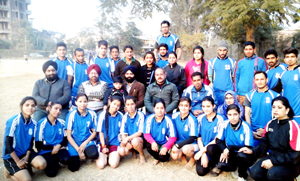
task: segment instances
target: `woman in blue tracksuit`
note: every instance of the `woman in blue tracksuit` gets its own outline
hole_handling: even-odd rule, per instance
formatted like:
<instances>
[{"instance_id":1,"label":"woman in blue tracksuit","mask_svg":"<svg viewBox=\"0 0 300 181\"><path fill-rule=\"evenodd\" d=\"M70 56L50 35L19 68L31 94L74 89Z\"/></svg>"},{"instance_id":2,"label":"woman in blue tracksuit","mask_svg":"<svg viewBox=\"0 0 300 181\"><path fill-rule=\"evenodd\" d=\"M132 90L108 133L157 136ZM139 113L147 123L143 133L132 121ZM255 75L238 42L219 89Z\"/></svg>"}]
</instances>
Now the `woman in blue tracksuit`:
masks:
<instances>
[{"instance_id":1,"label":"woman in blue tracksuit","mask_svg":"<svg viewBox=\"0 0 300 181\"><path fill-rule=\"evenodd\" d=\"M99 114L98 119L97 132L99 132L100 144L101 142L100 149L100 153L99 157L96 162L96 164L100 169L104 169L108 161L109 165L113 168L116 168L119 164L120 160L120 156L118 152L120 142L118 138L120 131L121 124L123 115L119 110L122 102L120 98L116 96L112 96L111 100L111 104L108 106L107 110L104 111Z\"/></svg>"},{"instance_id":2,"label":"woman in blue tracksuit","mask_svg":"<svg viewBox=\"0 0 300 181\"><path fill-rule=\"evenodd\" d=\"M37 129L35 137L35 145L40 155L42 155L47 162L47 166L44 171L48 177L55 177L58 171L59 167L59 162L66 165L69 163L70 157L69 153L66 149L67 143L68 143L66 133L64 129L65 121L57 117L61 114L62 105L58 102L51 102L51 105L47 109L49 113L47 117L44 118L38 122Z\"/></svg>"},{"instance_id":3,"label":"woman in blue tracksuit","mask_svg":"<svg viewBox=\"0 0 300 181\"><path fill-rule=\"evenodd\" d=\"M80 160L91 159L97 159L99 155L97 149L96 144L94 139L97 134L95 130L96 126L97 116L95 112L87 108L88 102L88 97L83 93L77 93L75 104L77 105L77 108L72 111L67 115L65 127L67 134L68 144L67 148L71 157L70 156L69 170L73 172L79 170L80 164Z\"/></svg>"}]
</instances>

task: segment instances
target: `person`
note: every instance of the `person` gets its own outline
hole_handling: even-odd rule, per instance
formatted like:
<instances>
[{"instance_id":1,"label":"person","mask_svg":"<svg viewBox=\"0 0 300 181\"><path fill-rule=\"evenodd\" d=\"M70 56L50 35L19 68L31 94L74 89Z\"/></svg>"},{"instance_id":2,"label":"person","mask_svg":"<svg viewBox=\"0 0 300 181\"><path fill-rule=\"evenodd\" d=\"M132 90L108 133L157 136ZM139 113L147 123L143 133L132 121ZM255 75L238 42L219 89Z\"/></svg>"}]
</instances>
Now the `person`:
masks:
<instances>
[{"instance_id":1,"label":"person","mask_svg":"<svg viewBox=\"0 0 300 181\"><path fill-rule=\"evenodd\" d=\"M36 153L33 149L33 145L34 137L36 126L36 121L31 118L35 110L37 103L33 97L27 97L23 98L20 104L21 113L13 116L6 121L6 125L4 135L2 156L4 164L6 177L15 180L21 180L19 181L28 180L32 180L29 170L31 170L31 166L37 169L46 169L47 163L44 158Z\"/></svg>"},{"instance_id":2,"label":"person","mask_svg":"<svg viewBox=\"0 0 300 181\"><path fill-rule=\"evenodd\" d=\"M140 158L139 163L143 163L142 164L146 162L145 157L143 150L144 141L143 138L143 132L145 117L144 113L143 113L136 108L136 99L132 96L127 96L125 102L125 106L127 111L123 117L120 132L121 137L121 141L119 151L118 151L120 156L124 156L129 154L129 151L131 151L134 158L136 158L136 153L138 152L140 156Z\"/></svg>"},{"instance_id":3,"label":"person","mask_svg":"<svg viewBox=\"0 0 300 181\"><path fill-rule=\"evenodd\" d=\"M300 124L300 103L299 105L300 99L300 80L299 82L300 74L300 67L297 62L298 60L298 51L296 48L290 47L283 50L284 58L285 63L288 65L287 69L282 73L280 79L277 84L273 89L275 91L279 93L281 92L283 97L284 96L288 99L291 106L295 113L294 120Z\"/></svg>"},{"instance_id":4,"label":"person","mask_svg":"<svg viewBox=\"0 0 300 181\"><path fill-rule=\"evenodd\" d=\"M165 43L161 43L158 48L159 52L159 56L157 60L156 65L161 68L162 68L167 65L168 65L168 45Z\"/></svg>"},{"instance_id":5,"label":"person","mask_svg":"<svg viewBox=\"0 0 300 181\"><path fill-rule=\"evenodd\" d=\"M28 57L25 51L24 54L24 58L27 64L28 64Z\"/></svg>"},{"instance_id":6,"label":"person","mask_svg":"<svg viewBox=\"0 0 300 181\"><path fill-rule=\"evenodd\" d=\"M253 136L252 131L250 125L246 122L240 119L240 111L238 106L234 104L227 106L227 116L229 121L226 121L223 125L221 129L218 133L215 140L219 150L221 151L220 161L217 165L215 170L219 169L219 172L224 171L234 171L238 168L238 176L233 175L234 177L238 177L238 181L245 181L248 175L247 172L248 168L254 163L253 157L244 153L238 153L237 151L241 148L246 146L251 148L253 145Z\"/></svg>"},{"instance_id":7,"label":"person","mask_svg":"<svg viewBox=\"0 0 300 181\"><path fill-rule=\"evenodd\" d=\"M74 62L72 69L72 84L71 91L72 101L72 105L75 106L75 98L77 94L79 86L84 82L89 80L88 73L87 75L87 70L89 66L84 60L84 56L85 56L84 50L80 48L76 48L74 52L75 58L76 58L76 62Z\"/></svg>"},{"instance_id":8,"label":"person","mask_svg":"<svg viewBox=\"0 0 300 181\"><path fill-rule=\"evenodd\" d=\"M134 66L128 65L130 66L125 67L123 71L123 74L125 78L124 84L123 85L129 95L135 97L137 100L137 107L138 109L143 107L144 105L145 90L145 86L141 83L136 80L137 71L138 71Z\"/></svg>"},{"instance_id":9,"label":"person","mask_svg":"<svg viewBox=\"0 0 300 181\"><path fill-rule=\"evenodd\" d=\"M36 110L34 114L34 119L36 120L40 120L48 115L48 112L46 111L46 107L52 103L50 102L56 101L60 102L62 104L62 108L61 113L59 117L64 120L68 112L69 106L69 102L71 99L71 92L70 87L67 81L58 77L57 72L58 66L56 62L50 60L46 62L43 65L42 69L45 75L45 78L37 81L36 82L34 86L32 95L35 99L37 102L37 106Z\"/></svg>"},{"instance_id":10,"label":"person","mask_svg":"<svg viewBox=\"0 0 300 181\"><path fill-rule=\"evenodd\" d=\"M255 180L276 180L293 181L300 173L300 164L299 159L300 153L299 146L299 126L297 122L293 118L294 114L293 110L290 105L288 100L284 97L279 96L272 100L272 111L274 115L275 119L269 121L266 126L264 131L264 135L259 145L251 149L244 147L239 150L239 152L255 156L253 157L258 158L263 157L252 166L250 172L251 177Z\"/></svg>"},{"instance_id":11,"label":"person","mask_svg":"<svg viewBox=\"0 0 300 181\"><path fill-rule=\"evenodd\" d=\"M91 51L89 54L88 61L89 59L89 64L90 62L93 58L93 55Z\"/></svg>"},{"instance_id":12,"label":"person","mask_svg":"<svg viewBox=\"0 0 300 181\"><path fill-rule=\"evenodd\" d=\"M43 156L47 163L47 167L43 170L48 177L56 177L59 167L59 162L65 165L69 165L70 157L68 150L66 150L67 142L68 144L66 132L64 129L65 125L65 121L59 118L58 117L62 109L62 105L58 102L51 102L47 109L49 113L48 116L39 121L37 127L35 137L35 145L38 151L39 155Z\"/></svg>"},{"instance_id":13,"label":"person","mask_svg":"<svg viewBox=\"0 0 300 181\"><path fill-rule=\"evenodd\" d=\"M268 80L267 75L265 72L261 71L256 71L254 77L255 84L257 88L246 94L246 98L244 102L245 110L245 119L249 125L250 125L253 132L254 140L254 146L258 145L263 134L265 125L266 125L268 121L272 119L272 108L271 103L274 98L280 95L274 91L270 90L269 89L267 85Z\"/></svg>"},{"instance_id":14,"label":"person","mask_svg":"<svg viewBox=\"0 0 300 181\"><path fill-rule=\"evenodd\" d=\"M122 61L120 61L117 65L115 75L118 76L118 75L121 76L124 81L126 80L125 77L124 73L123 73L125 68L129 65L135 67L136 71L136 72L140 72L141 65L140 62L133 57L133 47L130 45L126 45L123 50L125 55L125 56ZM138 80L140 79L139 75L134 75L136 76L135 79Z\"/></svg>"},{"instance_id":15,"label":"person","mask_svg":"<svg viewBox=\"0 0 300 181\"><path fill-rule=\"evenodd\" d=\"M161 99L159 98L154 101L153 107L154 113L148 116L147 116L145 125L144 130L144 137L146 140L146 146L147 150L151 156L153 156L154 160L152 164L156 165L160 162L166 162L169 160L170 156L169 152L168 152L172 147L176 141L176 131L171 118L165 115L166 109L165 102Z\"/></svg>"},{"instance_id":16,"label":"person","mask_svg":"<svg viewBox=\"0 0 300 181\"><path fill-rule=\"evenodd\" d=\"M244 119L245 111L243 106L238 102L237 97L234 91L227 91L224 96L225 101L222 105L218 106L217 113L221 115L224 119L228 119L227 114L227 112L226 111L228 106L234 104L238 106L240 110L240 118Z\"/></svg>"},{"instance_id":17,"label":"person","mask_svg":"<svg viewBox=\"0 0 300 181\"><path fill-rule=\"evenodd\" d=\"M213 90L208 86L203 84L203 79L204 79L203 75L199 72L194 72L191 76L193 83L194 84L188 87L187 87L182 95L182 96L186 96L190 98L192 101L192 105L191 103L192 108L191 110L194 115L194 116L198 117L199 115L203 113L202 106L202 99L206 96L211 96L217 103Z\"/></svg>"},{"instance_id":18,"label":"person","mask_svg":"<svg viewBox=\"0 0 300 181\"><path fill-rule=\"evenodd\" d=\"M181 97L179 101L179 106L178 104L179 112L173 113L172 118L175 129L177 133L177 140L176 142L172 148L171 155L172 159L177 160L181 158L182 162L186 163L186 168L192 168L195 163L194 154L196 152L200 149L197 145L196 140L198 133L198 129L197 131L198 126L197 119L190 113L191 105L191 100L187 97ZM190 159L187 163L187 161L186 157L189 157Z\"/></svg>"},{"instance_id":19,"label":"person","mask_svg":"<svg viewBox=\"0 0 300 181\"><path fill-rule=\"evenodd\" d=\"M234 75L234 88L237 95L238 100L241 105L243 105L245 97L245 94L249 92L253 89L255 89L254 77L254 73L257 71L266 71L268 68L266 62L255 54L255 43L250 41L248 41L244 43L244 51L245 57L237 62L236 65Z\"/></svg>"},{"instance_id":20,"label":"person","mask_svg":"<svg viewBox=\"0 0 300 181\"><path fill-rule=\"evenodd\" d=\"M155 73L156 68L158 68L158 66L154 63L156 62L155 57L153 52L149 51L145 53L144 57L145 65L144 64L141 68L140 75L140 82L144 85L146 89L151 83L155 82L154 71Z\"/></svg>"},{"instance_id":21,"label":"person","mask_svg":"<svg viewBox=\"0 0 300 181\"><path fill-rule=\"evenodd\" d=\"M72 69L73 65L73 61L69 59L66 57L67 49L67 45L63 42L58 42L56 46L56 54L59 56L51 60L57 63L57 74L60 79L62 79L67 80L71 88L72 82L71 83L72 78L72 74L73 70Z\"/></svg>"},{"instance_id":22,"label":"person","mask_svg":"<svg viewBox=\"0 0 300 181\"><path fill-rule=\"evenodd\" d=\"M148 86L146 92L144 101L147 113L147 115L154 113L153 106L155 102L158 99L163 99L167 106L165 108L166 113L170 116L175 108L177 107L179 99L179 95L176 86L172 83L167 80L166 79L166 74L162 68L157 68L155 71L155 76L156 82L153 83Z\"/></svg>"},{"instance_id":23,"label":"person","mask_svg":"<svg viewBox=\"0 0 300 181\"><path fill-rule=\"evenodd\" d=\"M78 106L69 113L66 119L65 128L67 134L67 138L68 142L67 148L70 155L69 170L73 172L78 171L80 167L80 160L93 159L97 159L99 155L98 151L96 146L95 139L97 132L95 131L97 122L97 116L95 112L87 108L88 102L88 97L83 93L77 93L75 104Z\"/></svg>"},{"instance_id":24,"label":"person","mask_svg":"<svg viewBox=\"0 0 300 181\"><path fill-rule=\"evenodd\" d=\"M186 64L185 69L187 80L187 87L193 85L193 82L191 76L194 72L200 72L203 76L203 82L205 85L209 85L210 83L208 76L208 71L209 63L205 60L204 59L204 49L200 46L196 46L193 50L193 59L191 60Z\"/></svg>"},{"instance_id":25,"label":"person","mask_svg":"<svg viewBox=\"0 0 300 181\"><path fill-rule=\"evenodd\" d=\"M166 77L168 81L176 85L178 92L179 95L181 96L183 92L183 91L186 87L186 76L184 68L181 65L177 64L177 54L174 52L170 52L168 56L168 62L170 63L163 68L167 75L167 77Z\"/></svg>"},{"instance_id":26,"label":"person","mask_svg":"<svg viewBox=\"0 0 300 181\"><path fill-rule=\"evenodd\" d=\"M268 84L269 89L273 89L277 84L281 74L286 70L286 66L280 63L279 64L278 58L278 54L276 50L272 49L269 49L265 52L264 56L267 63L269 67L269 68L266 72L268 77L268 81L267 86Z\"/></svg>"},{"instance_id":27,"label":"person","mask_svg":"<svg viewBox=\"0 0 300 181\"><path fill-rule=\"evenodd\" d=\"M196 171L199 176L203 176L207 174L219 161L221 153L216 144L215 139L216 136L221 129L223 124L224 124L224 120L222 116L218 114L214 111L215 107L214 101L211 96L207 96L203 98L202 104L202 108L205 114L202 114L197 118L198 122L198 133L199 137L197 139L197 143L200 151L195 154L194 158L197 160L196 165ZM219 174L218 169L214 168L211 173L212 176L216 176Z\"/></svg>"},{"instance_id":28,"label":"person","mask_svg":"<svg viewBox=\"0 0 300 181\"><path fill-rule=\"evenodd\" d=\"M211 83L211 88L212 86L217 100L220 105L224 103L224 96L225 92L230 90L233 91L233 75L235 64L235 60L227 56L228 50L228 46L227 42L223 40L219 42L217 52L218 56L214 58L209 61L208 72L208 77Z\"/></svg>"},{"instance_id":29,"label":"person","mask_svg":"<svg viewBox=\"0 0 300 181\"><path fill-rule=\"evenodd\" d=\"M116 68L117 64L121 59L119 56L119 47L115 45L113 45L109 47L110 51L111 58L114 62Z\"/></svg>"},{"instance_id":30,"label":"person","mask_svg":"<svg viewBox=\"0 0 300 181\"><path fill-rule=\"evenodd\" d=\"M124 111L125 102L125 98L128 94L126 90L126 89L123 88L123 81L121 77L119 76L115 76L113 79L114 83L113 84L114 88L108 89L105 93L103 100L104 109L106 110L108 105L112 102L111 101L112 96L117 96L119 97L121 101L121 105L119 110L123 113Z\"/></svg>"},{"instance_id":31,"label":"person","mask_svg":"<svg viewBox=\"0 0 300 181\"><path fill-rule=\"evenodd\" d=\"M96 164L98 168L103 169L107 164L107 159L109 164L112 168L116 168L119 164L120 160L120 156L118 152L119 147L120 143L118 139L118 136L120 132L120 128L123 115L122 113L118 111L121 105L121 100L117 97L112 97L111 103L108 107L107 110L104 111L99 114L98 119L97 132L99 132L100 143L101 143L99 154L99 158L96 160Z\"/></svg>"},{"instance_id":32,"label":"person","mask_svg":"<svg viewBox=\"0 0 300 181\"><path fill-rule=\"evenodd\" d=\"M99 75L99 80L107 83L108 87L109 88L113 88L113 79L115 71L115 66L114 61L107 57L106 52L107 54L107 50L108 44L106 40L100 40L98 43L98 56L92 59L91 64L97 64L100 68L102 73L100 74Z\"/></svg>"},{"instance_id":33,"label":"person","mask_svg":"<svg viewBox=\"0 0 300 181\"><path fill-rule=\"evenodd\" d=\"M168 53L170 53L172 51L177 52L179 61L182 54L182 51L179 39L177 35L173 34L170 33L170 23L167 21L165 20L161 22L161 27L162 35L158 36L155 43L154 50L154 54L157 55L159 45L162 43L166 43L168 46Z\"/></svg>"},{"instance_id":34,"label":"person","mask_svg":"<svg viewBox=\"0 0 300 181\"><path fill-rule=\"evenodd\" d=\"M89 80L84 82L80 85L78 90L78 94L81 93L86 94L88 97L88 104L87 108L88 108L98 113L103 110L103 101L105 93L108 89L108 85L106 82L99 80L99 76L101 75L102 71L98 65L96 64L92 64L94 65L89 66L87 70L87 73L89 77Z\"/></svg>"}]
</instances>

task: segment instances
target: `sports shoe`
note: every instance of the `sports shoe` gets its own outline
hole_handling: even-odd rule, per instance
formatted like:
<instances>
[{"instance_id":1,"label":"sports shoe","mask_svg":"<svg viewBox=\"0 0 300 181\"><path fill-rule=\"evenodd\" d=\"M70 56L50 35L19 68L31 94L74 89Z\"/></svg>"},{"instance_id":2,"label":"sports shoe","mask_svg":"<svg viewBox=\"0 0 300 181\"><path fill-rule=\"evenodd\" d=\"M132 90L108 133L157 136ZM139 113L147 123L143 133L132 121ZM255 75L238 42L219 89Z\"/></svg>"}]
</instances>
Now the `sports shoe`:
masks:
<instances>
[{"instance_id":1,"label":"sports shoe","mask_svg":"<svg viewBox=\"0 0 300 181\"><path fill-rule=\"evenodd\" d=\"M211 176L216 177L221 173L221 170L216 167L214 167L210 173Z\"/></svg>"}]
</instances>

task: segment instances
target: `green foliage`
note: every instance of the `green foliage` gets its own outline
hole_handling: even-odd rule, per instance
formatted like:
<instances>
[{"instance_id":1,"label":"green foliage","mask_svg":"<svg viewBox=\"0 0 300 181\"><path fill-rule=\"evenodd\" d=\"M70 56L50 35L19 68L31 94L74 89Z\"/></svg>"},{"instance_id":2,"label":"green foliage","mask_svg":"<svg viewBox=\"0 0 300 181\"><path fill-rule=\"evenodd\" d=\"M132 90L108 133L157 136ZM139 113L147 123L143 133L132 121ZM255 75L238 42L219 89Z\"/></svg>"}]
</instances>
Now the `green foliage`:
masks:
<instances>
[{"instance_id":1,"label":"green foliage","mask_svg":"<svg viewBox=\"0 0 300 181\"><path fill-rule=\"evenodd\" d=\"M203 44L203 42L206 38L204 34L202 33L196 33L191 35L189 34L184 34L180 36L181 45L182 45L184 51L191 52L193 48L197 45L199 45Z\"/></svg>"}]
</instances>

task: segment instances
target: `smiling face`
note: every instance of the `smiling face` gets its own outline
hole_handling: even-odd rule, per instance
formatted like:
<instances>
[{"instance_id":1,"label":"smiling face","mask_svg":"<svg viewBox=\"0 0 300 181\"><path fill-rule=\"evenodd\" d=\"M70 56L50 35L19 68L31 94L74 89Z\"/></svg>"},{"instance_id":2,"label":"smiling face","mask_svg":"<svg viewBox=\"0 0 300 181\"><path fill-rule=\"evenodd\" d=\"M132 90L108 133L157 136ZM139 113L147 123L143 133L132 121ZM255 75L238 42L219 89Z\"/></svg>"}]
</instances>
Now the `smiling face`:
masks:
<instances>
[{"instance_id":1,"label":"smiling face","mask_svg":"<svg viewBox=\"0 0 300 181\"><path fill-rule=\"evenodd\" d=\"M172 65L176 63L177 61L177 60L176 56L172 53L170 55L169 53L168 60L169 64Z\"/></svg>"},{"instance_id":2,"label":"smiling face","mask_svg":"<svg viewBox=\"0 0 300 181\"><path fill-rule=\"evenodd\" d=\"M58 46L56 50L56 52L58 56L59 57L64 58L66 54L67 49L63 46Z\"/></svg>"},{"instance_id":3,"label":"smiling face","mask_svg":"<svg viewBox=\"0 0 300 181\"><path fill-rule=\"evenodd\" d=\"M179 109L181 114L185 115L188 114L191 109L191 107L188 101L181 101L178 106Z\"/></svg>"},{"instance_id":4,"label":"smiling face","mask_svg":"<svg viewBox=\"0 0 300 181\"><path fill-rule=\"evenodd\" d=\"M247 45L246 47L245 45L244 52L245 56L248 58L249 58L253 57L255 50L256 49L251 46L253 45Z\"/></svg>"},{"instance_id":5,"label":"smiling face","mask_svg":"<svg viewBox=\"0 0 300 181\"><path fill-rule=\"evenodd\" d=\"M255 85L258 87L256 88L262 89L266 87L267 85L268 80L263 73L259 73L255 75L254 79Z\"/></svg>"},{"instance_id":6,"label":"smiling face","mask_svg":"<svg viewBox=\"0 0 300 181\"><path fill-rule=\"evenodd\" d=\"M157 68L155 71L155 78L157 82L157 84L163 84L164 83L166 78L166 74L164 72L161 68Z\"/></svg>"},{"instance_id":7,"label":"smiling face","mask_svg":"<svg viewBox=\"0 0 300 181\"><path fill-rule=\"evenodd\" d=\"M154 61L154 56L153 58L152 54L148 54L150 53L146 54L145 59L146 65L149 67L153 65Z\"/></svg>"},{"instance_id":8,"label":"smiling face","mask_svg":"<svg viewBox=\"0 0 300 181\"><path fill-rule=\"evenodd\" d=\"M126 48L126 50L124 52L125 58L129 60L132 59L133 55L133 50L130 48Z\"/></svg>"},{"instance_id":9,"label":"smiling face","mask_svg":"<svg viewBox=\"0 0 300 181\"><path fill-rule=\"evenodd\" d=\"M81 96L75 101L75 105L76 104L78 109L82 111L86 110L88 103L88 101L86 97L85 96Z\"/></svg>"},{"instance_id":10,"label":"smiling face","mask_svg":"<svg viewBox=\"0 0 300 181\"><path fill-rule=\"evenodd\" d=\"M90 71L89 76L89 80L94 83L98 82L99 75L96 71L95 69L94 69Z\"/></svg>"},{"instance_id":11,"label":"smiling face","mask_svg":"<svg viewBox=\"0 0 300 181\"><path fill-rule=\"evenodd\" d=\"M119 109L121 105L121 104L120 100L115 99L115 100L112 101L109 107L109 111L111 114L115 114Z\"/></svg>"},{"instance_id":12,"label":"smiling face","mask_svg":"<svg viewBox=\"0 0 300 181\"><path fill-rule=\"evenodd\" d=\"M56 104L52 105L49 111L49 113L52 117L57 118L58 118L61 113L62 107L60 104Z\"/></svg>"},{"instance_id":13,"label":"smiling face","mask_svg":"<svg viewBox=\"0 0 300 181\"><path fill-rule=\"evenodd\" d=\"M29 117L30 116L35 112L35 108L36 106L34 101L30 99L28 100L21 106L21 110L25 117Z\"/></svg>"},{"instance_id":14,"label":"smiling face","mask_svg":"<svg viewBox=\"0 0 300 181\"><path fill-rule=\"evenodd\" d=\"M119 55L119 52L117 48L113 48L110 53L112 58L115 59L117 59Z\"/></svg>"},{"instance_id":15,"label":"smiling face","mask_svg":"<svg viewBox=\"0 0 300 181\"><path fill-rule=\"evenodd\" d=\"M154 110L155 116L159 117L163 117L165 113L165 108L163 104L164 103L159 102L161 103L157 103L154 108Z\"/></svg>"},{"instance_id":16,"label":"smiling face","mask_svg":"<svg viewBox=\"0 0 300 181\"><path fill-rule=\"evenodd\" d=\"M225 99L226 104L229 105L233 104L234 102L234 97L230 94L226 94Z\"/></svg>"},{"instance_id":17,"label":"smiling face","mask_svg":"<svg viewBox=\"0 0 300 181\"><path fill-rule=\"evenodd\" d=\"M75 53L75 57L78 62L82 63L84 60L84 52L80 51L76 51Z\"/></svg>"},{"instance_id":18,"label":"smiling face","mask_svg":"<svg viewBox=\"0 0 300 181\"><path fill-rule=\"evenodd\" d=\"M284 59L284 61L289 67L294 66L297 64L298 58L294 53L288 53L290 54L285 54Z\"/></svg>"},{"instance_id":19,"label":"smiling face","mask_svg":"<svg viewBox=\"0 0 300 181\"><path fill-rule=\"evenodd\" d=\"M202 109L205 114L208 115L212 113L213 113L214 107L216 106L212 105L213 104L209 101L203 101L202 104Z\"/></svg>"},{"instance_id":20,"label":"smiling face","mask_svg":"<svg viewBox=\"0 0 300 181\"><path fill-rule=\"evenodd\" d=\"M228 119L231 124L235 125L239 122L240 116L240 114L234 109L232 109L228 111L227 114Z\"/></svg>"}]
</instances>

